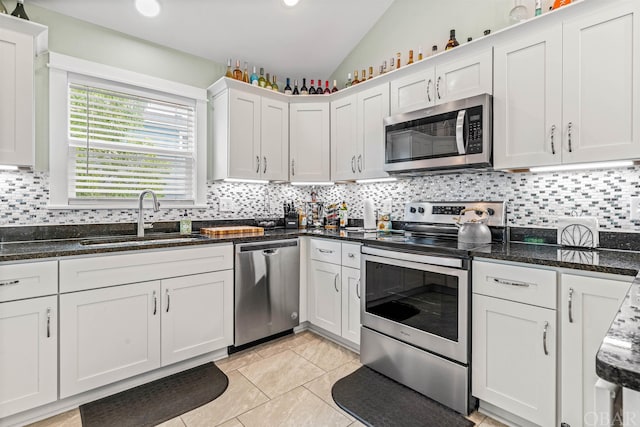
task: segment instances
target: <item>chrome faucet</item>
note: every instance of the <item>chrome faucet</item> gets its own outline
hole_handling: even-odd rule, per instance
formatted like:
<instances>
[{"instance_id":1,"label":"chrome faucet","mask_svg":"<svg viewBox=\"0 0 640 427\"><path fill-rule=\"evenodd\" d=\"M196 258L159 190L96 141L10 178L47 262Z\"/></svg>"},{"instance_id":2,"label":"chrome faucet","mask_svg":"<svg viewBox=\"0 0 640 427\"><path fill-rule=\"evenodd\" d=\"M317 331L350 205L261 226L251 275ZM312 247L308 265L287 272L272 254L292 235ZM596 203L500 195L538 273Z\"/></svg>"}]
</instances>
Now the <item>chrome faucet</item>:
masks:
<instances>
[{"instance_id":1,"label":"chrome faucet","mask_svg":"<svg viewBox=\"0 0 640 427\"><path fill-rule=\"evenodd\" d=\"M138 213L137 236L140 237L144 237L144 230L148 228L153 228L153 224L144 224L143 205L143 200L146 194L152 194L154 212L159 211L160 205L157 199L155 192L149 189L146 189L141 192L138 198Z\"/></svg>"}]
</instances>

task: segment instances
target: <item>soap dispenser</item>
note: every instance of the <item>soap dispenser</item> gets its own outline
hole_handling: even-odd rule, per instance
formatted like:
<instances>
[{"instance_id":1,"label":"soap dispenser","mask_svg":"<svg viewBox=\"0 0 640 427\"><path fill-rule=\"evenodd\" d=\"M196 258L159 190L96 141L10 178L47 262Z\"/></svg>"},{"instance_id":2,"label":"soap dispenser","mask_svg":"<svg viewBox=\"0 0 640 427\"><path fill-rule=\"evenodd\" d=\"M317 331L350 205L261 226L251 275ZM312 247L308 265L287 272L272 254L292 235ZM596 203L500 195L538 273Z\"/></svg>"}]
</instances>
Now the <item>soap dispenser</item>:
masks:
<instances>
[{"instance_id":1,"label":"soap dispenser","mask_svg":"<svg viewBox=\"0 0 640 427\"><path fill-rule=\"evenodd\" d=\"M180 220L180 234L183 235L190 235L192 232L192 221L188 216L186 209L183 216Z\"/></svg>"}]
</instances>

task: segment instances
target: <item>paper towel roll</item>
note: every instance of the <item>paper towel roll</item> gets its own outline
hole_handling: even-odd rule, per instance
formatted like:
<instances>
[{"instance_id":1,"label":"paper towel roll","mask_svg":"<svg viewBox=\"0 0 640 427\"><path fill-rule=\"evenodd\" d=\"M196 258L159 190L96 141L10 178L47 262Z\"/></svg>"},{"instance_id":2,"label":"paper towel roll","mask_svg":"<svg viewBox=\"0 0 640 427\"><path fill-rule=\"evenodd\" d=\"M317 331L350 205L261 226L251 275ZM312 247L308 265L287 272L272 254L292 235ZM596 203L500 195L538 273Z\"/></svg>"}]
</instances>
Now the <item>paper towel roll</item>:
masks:
<instances>
[{"instance_id":1,"label":"paper towel roll","mask_svg":"<svg viewBox=\"0 0 640 427\"><path fill-rule=\"evenodd\" d=\"M376 221L373 201L370 199L364 199L364 230L376 230Z\"/></svg>"}]
</instances>

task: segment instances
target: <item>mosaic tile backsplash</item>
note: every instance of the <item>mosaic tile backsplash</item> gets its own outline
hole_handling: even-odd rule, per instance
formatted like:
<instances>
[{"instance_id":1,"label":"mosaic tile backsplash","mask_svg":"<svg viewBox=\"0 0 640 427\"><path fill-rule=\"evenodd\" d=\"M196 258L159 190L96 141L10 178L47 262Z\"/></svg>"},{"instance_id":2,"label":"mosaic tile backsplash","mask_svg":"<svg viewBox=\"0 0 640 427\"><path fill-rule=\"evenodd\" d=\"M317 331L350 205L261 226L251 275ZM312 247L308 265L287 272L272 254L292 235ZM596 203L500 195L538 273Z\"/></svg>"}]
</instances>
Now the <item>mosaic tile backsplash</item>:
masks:
<instances>
[{"instance_id":1,"label":"mosaic tile backsplash","mask_svg":"<svg viewBox=\"0 0 640 427\"><path fill-rule=\"evenodd\" d=\"M364 184L341 184L330 187L298 187L282 184L259 185L228 183L208 183L207 209L192 209L187 212L193 220L239 219L282 215L282 202L293 200L297 203L310 200L310 191L315 190L318 194L318 199L327 202L348 202L350 218L362 218L363 201L370 197L378 209L382 208L386 200L391 200L393 219L402 219L404 203L414 200L504 200L508 202L508 221L511 226L555 227L555 217L572 214L598 216L601 228L612 230L640 231L640 221L632 221L629 216L630 196L640 196L640 166L631 168L542 174L493 172L435 175L403 179L392 183ZM137 221L137 209L51 210L47 208L49 197L48 173L24 171L1 171L0 176L0 225L82 224L87 223L133 222ZM184 209L162 209L156 214L149 209L144 213L148 221L176 221L184 214ZM219 197L231 197L235 206L234 212L219 212Z\"/></svg>"}]
</instances>

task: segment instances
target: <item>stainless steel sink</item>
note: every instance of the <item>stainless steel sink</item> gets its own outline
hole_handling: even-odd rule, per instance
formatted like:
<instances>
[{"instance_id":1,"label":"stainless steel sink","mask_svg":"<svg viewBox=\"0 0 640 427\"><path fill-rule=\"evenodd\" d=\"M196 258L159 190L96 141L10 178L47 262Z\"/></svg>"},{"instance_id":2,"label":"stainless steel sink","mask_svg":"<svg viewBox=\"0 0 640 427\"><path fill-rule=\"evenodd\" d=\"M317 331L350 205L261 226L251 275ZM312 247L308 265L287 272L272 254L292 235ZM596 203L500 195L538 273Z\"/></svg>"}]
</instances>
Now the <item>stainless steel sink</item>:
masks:
<instances>
[{"instance_id":1,"label":"stainless steel sink","mask_svg":"<svg viewBox=\"0 0 640 427\"><path fill-rule=\"evenodd\" d=\"M182 243L195 241L203 239L205 237L198 235L189 236L177 234L163 233L165 234L147 235L143 237L133 236L117 236L101 237L81 240L80 244L84 246L97 247L112 247L135 246L150 245L157 244Z\"/></svg>"}]
</instances>

